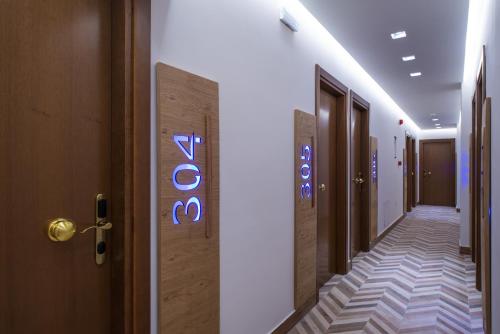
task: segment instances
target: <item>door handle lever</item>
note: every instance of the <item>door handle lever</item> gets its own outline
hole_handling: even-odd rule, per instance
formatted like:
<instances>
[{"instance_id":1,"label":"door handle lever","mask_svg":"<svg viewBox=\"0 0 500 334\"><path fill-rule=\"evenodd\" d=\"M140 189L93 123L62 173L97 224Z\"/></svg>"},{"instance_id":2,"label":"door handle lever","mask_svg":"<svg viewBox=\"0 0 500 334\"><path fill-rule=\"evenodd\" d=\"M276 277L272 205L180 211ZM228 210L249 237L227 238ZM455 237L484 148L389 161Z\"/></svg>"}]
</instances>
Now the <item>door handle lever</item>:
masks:
<instances>
[{"instance_id":1,"label":"door handle lever","mask_svg":"<svg viewBox=\"0 0 500 334\"><path fill-rule=\"evenodd\" d=\"M88 231L92 229L98 229L104 231L106 231L112 229L112 223L110 222L103 222L98 225L94 225L86 228L79 233L84 234Z\"/></svg>"}]
</instances>

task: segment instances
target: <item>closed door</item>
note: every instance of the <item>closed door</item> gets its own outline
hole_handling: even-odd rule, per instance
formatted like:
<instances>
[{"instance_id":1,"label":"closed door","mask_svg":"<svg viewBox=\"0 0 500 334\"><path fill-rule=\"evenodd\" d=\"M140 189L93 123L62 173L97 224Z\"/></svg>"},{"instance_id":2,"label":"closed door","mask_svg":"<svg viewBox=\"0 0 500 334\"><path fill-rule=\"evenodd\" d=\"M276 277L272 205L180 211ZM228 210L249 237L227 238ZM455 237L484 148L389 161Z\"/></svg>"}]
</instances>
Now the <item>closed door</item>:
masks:
<instances>
[{"instance_id":1,"label":"closed door","mask_svg":"<svg viewBox=\"0 0 500 334\"><path fill-rule=\"evenodd\" d=\"M62 334L90 334L109 333L111 328L110 314L111 268L109 258L101 264L96 263L96 228L81 235L83 229L96 224L96 210L105 219L107 209L103 200L96 206L96 197L100 192L110 198L111 139L110 56L110 2L105 0L96 1L38 0L2 1L0 13L2 54L0 61L0 209L2 216L0 228L0 333L11 334L41 333ZM109 248L110 226L100 235L108 238L108 245L100 244L102 254ZM69 221L54 222L51 236L56 242L49 239L48 223L57 218L63 218Z\"/></svg>"},{"instance_id":2,"label":"closed door","mask_svg":"<svg viewBox=\"0 0 500 334\"><path fill-rule=\"evenodd\" d=\"M425 140L421 141L421 177L422 183L421 196L423 204L427 205L450 206L455 206L455 160L454 156L455 148L455 144L454 139L446 139L444 140Z\"/></svg>"},{"instance_id":3,"label":"closed door","mask_svg":"<svg viewBox=\"0 0 500 334\"><path fill-rule=\"evenodd\" d=\"M361 235L362 231L361 226L362 196L362 192L364 187L365 177L363 174L361 162L362 158L361 153L361 143L362 139L361 126L361 111L355 107L352 109L351 120L352 124L351 131L351 174L352 178L351 197L351 258L357 255L361 248Z\"/></svg>"},{"instance_id":4,"label":"closed door","mask_svg":"<svg viewBox=\"0 0 500 334\"><path fill-rule=\"evenodd\" d=\"M368 180L369 170L369 147L370 143L369 138L368 113L368 109L361 109L357 104L353 102L351 113L351 194L350 206L351 218L350 231L351 259L361 251L369 251L369 212L370 208L369 197L369 184Z\"/></svg>"},{"instance_id":5,"label":"closed door","mask_svg":"<svg viewBox=\"0 0 500 334\"><path fill-rule=\"evenodd\" d=\"M334 207L335 191L334 193L336 179L333 177L335 174L335 165L331 159L335 157L336 139L335 129L337 102L336 98L328 92L321 90L320 95L320 106L318 116L318 152L317 156L318 190L317 247L317 286L321 287L332 277L335 266L335 257L330 250L335 248L334 241Z\"/></svg>"}]
</instances>

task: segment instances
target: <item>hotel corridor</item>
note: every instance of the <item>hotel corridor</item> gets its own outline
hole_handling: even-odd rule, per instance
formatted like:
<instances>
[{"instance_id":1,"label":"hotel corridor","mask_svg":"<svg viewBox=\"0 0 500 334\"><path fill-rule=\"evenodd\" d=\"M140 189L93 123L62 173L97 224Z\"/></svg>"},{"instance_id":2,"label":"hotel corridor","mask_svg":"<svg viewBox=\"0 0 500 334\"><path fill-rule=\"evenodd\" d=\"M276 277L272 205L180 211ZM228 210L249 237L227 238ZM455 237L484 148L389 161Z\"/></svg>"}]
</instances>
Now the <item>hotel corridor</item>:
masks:
<instances>
[{"instance_id":1,"label":"hotel corridor","mask_svg":"<svg viewBox=\"0 0 500 334\"><path fill-rule=\"evenodd\" d=\"M460 255L458 242L459 228L459 217L454 208L426 206L419 206L397 226L369 253L361 253L354 259L352 271L344 276L336 275L321 290L319 303L289 332L294 334L317 333L341 333L345 332L368 333L482 333L481 294L475 288L475 266L469 255Z\"/></svg>"}]
</instances>

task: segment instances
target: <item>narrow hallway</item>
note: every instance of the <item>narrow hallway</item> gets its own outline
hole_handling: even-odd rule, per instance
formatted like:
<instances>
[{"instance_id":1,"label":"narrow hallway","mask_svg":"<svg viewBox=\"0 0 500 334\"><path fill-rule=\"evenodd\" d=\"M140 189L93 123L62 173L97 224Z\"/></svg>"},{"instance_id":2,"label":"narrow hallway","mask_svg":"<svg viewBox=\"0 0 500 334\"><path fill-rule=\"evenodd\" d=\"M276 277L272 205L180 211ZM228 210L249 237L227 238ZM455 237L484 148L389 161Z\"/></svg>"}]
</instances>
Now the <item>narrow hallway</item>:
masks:
<instances>
[{"instance_id":1,"label":"narrow hallway","mask_svg":"<svg viewBox=\"0 0 500 334\"><path fill-rule=\"evenodd\" d=\"M482 333L481 294L475 288L475 266L469 255L459 255L459 217L454 208L426 206L419 206L397 226L369 253L362 253L354 259L352 271L344 276L337 275L330 280L321 291L319 303L289 332L294 334L355 332L364 333Z\"/></svg>"}]
</instances>

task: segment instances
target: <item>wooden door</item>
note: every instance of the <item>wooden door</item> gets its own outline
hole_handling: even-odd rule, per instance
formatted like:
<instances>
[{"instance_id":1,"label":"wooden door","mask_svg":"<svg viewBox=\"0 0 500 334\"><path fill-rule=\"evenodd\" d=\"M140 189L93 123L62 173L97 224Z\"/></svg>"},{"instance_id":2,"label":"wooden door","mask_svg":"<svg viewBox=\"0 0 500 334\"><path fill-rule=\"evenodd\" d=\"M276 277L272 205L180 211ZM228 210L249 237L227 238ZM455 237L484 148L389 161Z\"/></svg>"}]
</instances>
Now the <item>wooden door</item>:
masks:
<instances>
[{"instance_id":1,"label":"wooden door","mask_svg":"<svg viewBox=\"0 0 500 334\"><path fill-rule=\"evenodd\" d=\"M482 288L482 280L481 276L482 268L482 256L481 252L482 248L481 222L482 210L482 200L481 187L482 177L481 173L482 167L482 141L483 119L483 107L485 95L483 80L485 68L484 69L485 63L483 58L482 69L478 77L476 84L476 88L473 101L473 121L472 125L473 129L474 144L473 155L472 157L473 161L473 221L475 239L476 267L476 287L480 292ZM483 50L483 57L484 55L484 48Z\"/></svg>"},{"instance_id":2,"label":"wooden door","mask_svg":"<svg viewBox=\"0 0 500 334\"><path fill-rule=\"evenodd\" d=\"M412 206L413 200L413 183L412 176L413 156L412 141L411 137L407 136L406 139L406 160L405 167L406 189L407 194L406 197L406 211L411 213L413 205Z\"/></svg>"},{"instance_id":3,"label":"wooden door","mask_svg":"<svg viewBox=\"0 0 500 334\"><path fill-rule=\"evenodd\" d=\"M103 192L110 200L111 114L111 52L110 1L13 0L2 2L0 13L0 39L2 46L0 61L0 209L2 216L0 228L0 333L13 334L40 333L62 334L73 333L89 334L110 333L111 283L111 269L108 237L108 260L100 265L96 264L96 232L79 233L84 229L96 223L96 195ZM48 222L56 218L66 218L76 223L76 233L70 240L55 242L48 239ZM112 230L104 234L111 236Z\"/></svg>"},{"instance_id":4,"label":"wooden door","mask_svg":"<svg viewBox=\"0 0 500 334\"><path fill-rule=\"evenodd\" d=\"M351 176L352 180L351 185L351 249L351 258L355 257L361 249L361 234L364 233L361 226L363 206L363 202L362 193L368 184L365 184L366 179L366 175L363 175L362 164L362 111L353 106L351 116Z\"/></svg>"},{"instance_id":5,"label":"wooden door","mask_svg":"<svg viewBox=\"0 0 500 334\"><path fill-rule=\"evenodd\" d=\"M412 192L412 207L416 207L417 203L417 197L416 176L416 163L417 159L416 146L416 140L414 137L412 140L412 153L413 153L412 157L411 172Z\"/></svg>"},{"instance_id":6,"label":"wooden door","mask_svg":"<svg viewBox=\"0 0 500 334\"><path fill-rule=\"evenodd\" d=\"M219 270L219 101L218 83L161 63L157 67L157 92L159 164L159 220L158 224L159 236L159 332L163 334L179 333L188 334L204 333L209 334L219 333L219 293L220 289Z\"/></svg>"},{"instance_id":7,"label":"wooden door","mask_svg":"<svg viewBox=\"0 0 500 334\"><path fill-rule=\"evenodd\" d=\"M482 190L481 227L482 246L481 253L481 281L482 291L483 313L483 322L485 333L491 333L491 212L490 214L491 206L491 98L486 98L483 106L482 137L482 180L481 184Z\"/></svg>"},{"instance_id":8,"label":"wooden door","mask_svg":"<svg viewBox=\"0 0 500 334\"><path fill-rule=\"evenodd\" d=\"M454 151L455 143L454 139L445 139L443 140L422 140L420 149L421 161L421 198L424 205L455 206L455 164Z\"/></svg>"},{"instance_id":9,"label":"wooden door","mask_svg":"<svg viewBox=\"0 0 500 334\"><path fill-rule=\"evenodd\" d=\"M355 93L351 91L351 164L351 189L350 193L351 197L350 209L351 215L351 244L351 259L360 251L369 251L370 234L370 160L369 109L369 103Z\"/></svg>"},{"instance_id":10,"label":"wooden door","mask_svg":"<svg viewBox=\"0 0 500 334\"><path fill-rule=\"evenodd\" d=\"M335 203L336 171L336 164L332 161L336 156L337 139L336 130L337 98L325 90L321 90L319 108L317 117L318 123L317 178L318 189L317 192L317 259L316 263L317 269L317 287L320 288L333 276L336 265L336 258L331 249L336 249L335 240L336 233L335 224L335 206L331 204Z\"/></svg>"}]
</instances>

